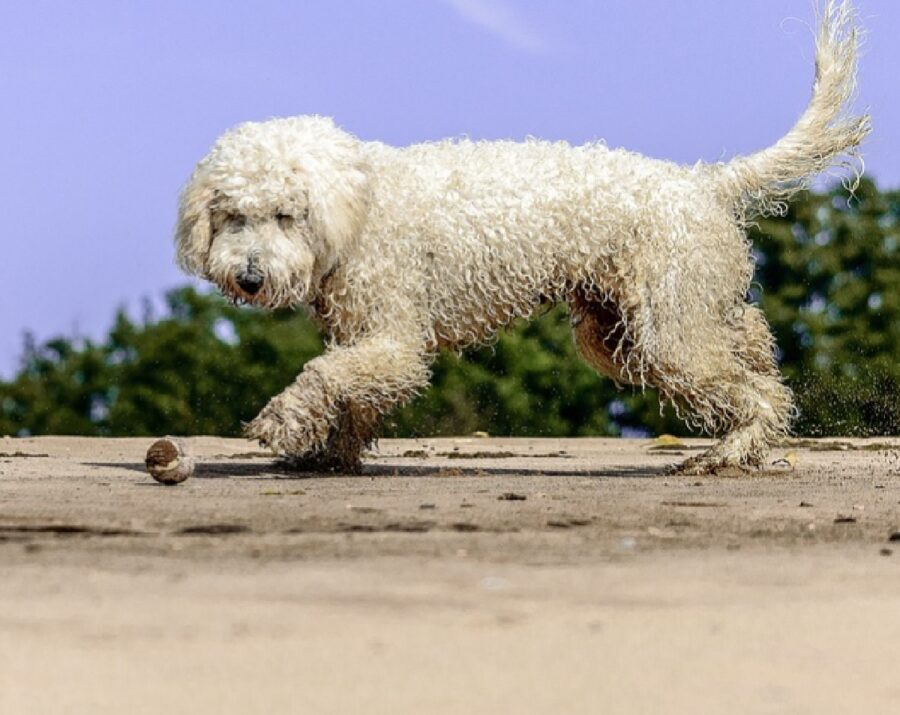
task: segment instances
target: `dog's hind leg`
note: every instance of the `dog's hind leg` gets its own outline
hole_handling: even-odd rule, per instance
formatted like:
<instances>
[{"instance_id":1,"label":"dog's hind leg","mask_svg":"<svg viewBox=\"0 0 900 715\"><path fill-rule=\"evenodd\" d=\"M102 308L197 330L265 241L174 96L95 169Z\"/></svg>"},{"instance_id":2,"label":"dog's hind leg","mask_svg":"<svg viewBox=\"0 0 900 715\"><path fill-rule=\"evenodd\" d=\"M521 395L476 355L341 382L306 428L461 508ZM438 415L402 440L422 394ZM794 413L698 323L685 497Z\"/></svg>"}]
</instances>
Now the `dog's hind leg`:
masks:
<instances>
[{"instance_id":1,"label":"dog's hind leg","mask_svg":"<svg viewBox=\"0 0 900 715\"><path fill-rule=\"evenodd\" d=\"M787 432L792 411L791 392L782 384L775 360L772 337L762 313L754 306L738 306L730 316L714 321L709 311L700 310L693 314L687 310L663 320L642 323L633 316L624 319L614 299L591 296L577 290L569 299L575 342L581 356L595 369L621 383L649 384L659 389L661 398L672 402L681 415L692 425L713 433L725 433L724 437L709 450L681 465L680 472L705 475L726 468L745 468L761 464L771 443Z\"/></svg>"},{"instance_id":2,"label":"dog's hind leg","mask_svg":"<svg viewBox=\"0 0 900 715\"><path fill-rule=\"evenodd\" d=\"M685 462L677 471L689 474L709 474L724 468L761 466L772 442L787 433L793 409L790 391L782 382L774 357L773 340L761 311L746 304L737 309L722 323L706 326L703 321L685 323L695 329L692 336L680 335L665 353L657 355L648 379L669 399L688 408L688 421L714 432L725 432L724 437L706 452ZM666 341L661 341L657 347L665 349Z\"/></svg>"},{"instance_id":3,"label":"dog's hind leg","mask_svg":"<svg viewBox=\"0 0 900 715\"><path fill-rule=\"evenodd\" d=\"M775 358L774 341L764 316L757 307L746 305L728 328L729 348L741 366L741 382L734 391L741 418L721 441L706 453L682 465L682 472L701 472L715 470L719 465L760 466L773 442L787 435L794 410L791 391L784 385Z\"/></svg>"}]
</instances>

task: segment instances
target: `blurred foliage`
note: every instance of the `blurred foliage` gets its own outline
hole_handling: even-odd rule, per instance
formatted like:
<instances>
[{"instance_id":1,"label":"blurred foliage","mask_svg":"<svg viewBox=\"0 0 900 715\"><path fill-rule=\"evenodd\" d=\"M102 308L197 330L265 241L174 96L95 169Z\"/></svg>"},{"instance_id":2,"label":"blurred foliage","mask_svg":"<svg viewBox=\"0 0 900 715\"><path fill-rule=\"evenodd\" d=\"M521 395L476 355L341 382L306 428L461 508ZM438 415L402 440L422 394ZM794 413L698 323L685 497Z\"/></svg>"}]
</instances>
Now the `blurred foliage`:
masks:
<instances>
[{"instance_id":1,"label":"blurred foliage","mask_svg":"<svg viewBox=\"0 0 900 715\"><path fill-rule=\"evenodd\" d=\"M850 197L844 189L794 202L785 217L765 220L751 233L757 253L757 279L761 288L761 305L775 332L784 373L795 392L800 414L794 430L807 435L900 434L900 192L880 193L871 181L865 180Z\"/></svg>"},{"instance_id":2,"label":"blurred foliage","mask_svg":"<svg viewBox=\"0 0 900 715\"><path fill-rule=\"evenodd\" d=\"M322 351L322 342L309 320L302 313L266 313L232 306L220 297L186 287L169 293L165 318L134 321L121 310L104 342L59 338L37 345L27 337L20 373L10 382L0 384L0 434L91 434L96 435L239 434L241 421L250 420L269 398L293 380L303 363ZM802 435L900 434L900 192L882 193L865 180L852 197L842 188L823 195L806 195L794 203L784 217L764 219L752 231L758 274L750 298L762 306L776 333L781 364L801 408L795 431ZM432 388L386 420L387 435L467 434L480 429L496 435L629 435L688 432L668 408L661 412L654 391L620 390L594 372L576 357L565 310L561 305L535 320L514 325L493 345L459 355L444 353L436 361Z\"/></svg>"},{"instance_id":3,"label":"blurred foliage","mask_svg":"<svg viewBox=\"0 0 900 715\"><path fill-rule=\"evenodd\" d=\"M264 405L268 397L280 391L296 374L298 366L321 352L323 343L308 319L301 314L287 312L265 313L236 308L217 295L199 293L189 286L167 294L168 315L163 319L134 322L121 310L103 344L56 339L37 347L27 338L21 373L10 383L0 385L0 433L15 434L24 429L33 434L152 435L165 434L240 434L240 420L249 420Z\"/></svg>"}]
</instances>

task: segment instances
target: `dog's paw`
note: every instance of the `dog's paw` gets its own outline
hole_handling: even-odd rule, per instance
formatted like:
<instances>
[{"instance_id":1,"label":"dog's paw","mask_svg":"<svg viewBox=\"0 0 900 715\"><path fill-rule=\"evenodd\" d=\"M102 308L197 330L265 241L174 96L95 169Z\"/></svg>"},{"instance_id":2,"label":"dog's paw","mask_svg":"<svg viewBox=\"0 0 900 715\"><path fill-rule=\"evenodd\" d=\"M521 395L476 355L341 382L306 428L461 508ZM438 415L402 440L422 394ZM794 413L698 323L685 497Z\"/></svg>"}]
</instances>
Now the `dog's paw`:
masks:
<instances>
[{"instance_id":1,"label":"dog's paw","mask_svg":"<svg viewBox=\"0 0 900 715\"><path fill-rule=\"evenodd\" d=\"M323 417L318 417L309 409L301 405L294 405L279 395L271 401L253 420L244 426L244 433L247 438L257 440L261 446L266 447L279 454L292 457L303 457L321 448L327 438L329 427L328 420Z\"/></svg>"},{"instance_id":2,"label":"dog's paw","mask_svg":"<svg viewBox=\"0 0 900 715\"><path fill-rule=\"evenodd\" d=\"M247 439L256 440L263 447L267 447L277 452L278 446L283 440L285 429L283 421L278 418L276 414L264 410L251 421L243 425L243 434Z\"/></svg>"}]
</instances>

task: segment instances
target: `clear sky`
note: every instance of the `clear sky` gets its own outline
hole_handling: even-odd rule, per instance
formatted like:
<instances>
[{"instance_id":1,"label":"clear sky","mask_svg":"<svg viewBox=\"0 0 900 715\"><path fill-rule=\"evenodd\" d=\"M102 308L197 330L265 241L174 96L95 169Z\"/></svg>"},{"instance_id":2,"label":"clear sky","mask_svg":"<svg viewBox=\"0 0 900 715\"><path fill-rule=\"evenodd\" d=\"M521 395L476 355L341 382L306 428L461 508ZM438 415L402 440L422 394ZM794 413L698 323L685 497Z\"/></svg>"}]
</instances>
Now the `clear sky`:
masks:
<instances>
[{"instance_id":1,"label":"clear sky","mask_svg":"<svg viewBox=\"0 0 900 715\"><path fill-rule=\"evenodd\" d=\"M530 135L576 143L595 139L675 161L717 160L768 146L787 130L806 105L813 75L812 0L334 0L82 0L0 2L0 219L3 247L0 262L0 376L12 374L26 328L42 339L61 333L101 336L120 304L139 315L142 297L157 301L164 291L185 281L174 266L171 236L178 190L217 135L240 121L303 113L328 114L359 137L399 144L466 134L474 138L522 138ZM886 189L900 186L900 4L894 0L856 0L868 34L861 68L860 105L872 109L876 133L866 148L868 170Z\"/></svg>"}]
</instances>

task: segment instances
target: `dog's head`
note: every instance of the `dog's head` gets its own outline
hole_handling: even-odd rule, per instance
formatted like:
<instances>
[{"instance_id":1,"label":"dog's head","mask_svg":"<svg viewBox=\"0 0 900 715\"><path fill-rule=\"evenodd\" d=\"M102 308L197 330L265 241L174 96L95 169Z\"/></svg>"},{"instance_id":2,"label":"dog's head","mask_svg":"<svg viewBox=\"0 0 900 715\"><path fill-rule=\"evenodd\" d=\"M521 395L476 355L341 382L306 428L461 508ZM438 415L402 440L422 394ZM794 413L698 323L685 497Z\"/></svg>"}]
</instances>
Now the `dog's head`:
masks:
<instances>
[{"instance_id":1,"label":"dog's head","mask_svg":"<svg viewBox=\"0 0 900 715\"><path fill-rule=\"evenodd\" d=\"M368 172L358 139L337 128L330 119L312 116L243 124L223 135L195 169L181 196L175 240L178 264L186 271L213 281L231 299L271 308L288 306L310 301L319 282L353 246L363 226L368 208Z\"/></svg>"}]
</instances>

